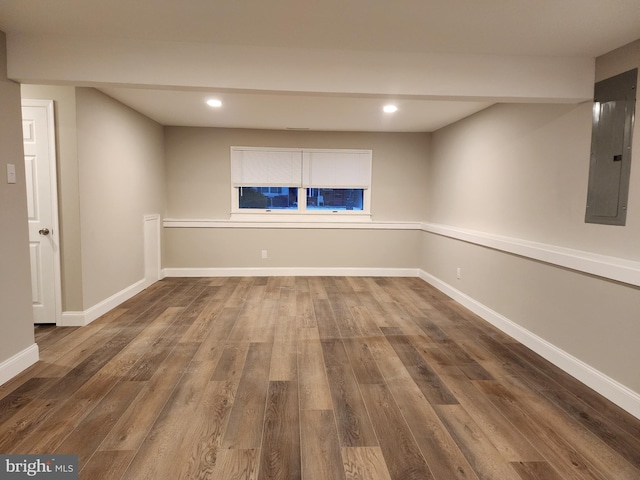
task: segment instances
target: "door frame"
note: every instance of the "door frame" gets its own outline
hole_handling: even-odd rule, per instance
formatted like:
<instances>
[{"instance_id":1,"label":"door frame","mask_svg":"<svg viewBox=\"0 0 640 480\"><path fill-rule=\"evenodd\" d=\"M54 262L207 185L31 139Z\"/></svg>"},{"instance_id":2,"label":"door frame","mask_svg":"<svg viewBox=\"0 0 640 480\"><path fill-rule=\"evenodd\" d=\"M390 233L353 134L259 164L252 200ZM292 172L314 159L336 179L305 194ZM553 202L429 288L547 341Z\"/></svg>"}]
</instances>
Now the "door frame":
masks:
<instances>
[{"instance_id":1,"label":"door frame","mask_svg":"<svg viewBox=\"0 0 640 480\"><path fill-rule=\"evenodd\" d=\"M51 196L50 200L51 212L51 235L53 247L54 291L54 314L53 323L57 326L61 326L62 312L61 267L61 263L60 242L61 238L59 226L58 204L57 171L56 138L56 129L54 111L54 100L30 99L22 98L21 103L22 107L28 107L45 108L46 112L48 137L47 139L49 158L50 180L50 186Z\"/></svg>"}]
</instances>

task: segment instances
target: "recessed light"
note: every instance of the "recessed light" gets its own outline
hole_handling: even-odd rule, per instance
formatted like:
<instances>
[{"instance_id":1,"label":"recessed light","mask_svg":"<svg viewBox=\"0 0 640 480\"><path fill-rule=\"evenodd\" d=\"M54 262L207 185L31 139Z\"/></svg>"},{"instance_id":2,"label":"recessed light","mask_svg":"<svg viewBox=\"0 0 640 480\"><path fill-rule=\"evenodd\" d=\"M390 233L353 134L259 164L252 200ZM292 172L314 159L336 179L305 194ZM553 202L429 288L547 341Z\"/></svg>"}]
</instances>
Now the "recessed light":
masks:
<instances>
[{"instance_id":1,"label":"recessed light","mask_svg":"<svg viewBox=\"0 0 640 480\"><path fill-rule=\"evenodd\" d=\"M383 111L386 113L393 113L397 111L398 109L397 105L389 104L383 107Z\"/></svg>"},{"instance_id":2,"label":"recessed light","mask_svg":"<svg viewBox=\"0 0 640 480\"><path fill-rule=\"evenodd\" d=\"M206 101L207 105L208 105L211 107L220 107L222 106L222 102L220 100L211 98Z\"/></svg>"}]
</instances>

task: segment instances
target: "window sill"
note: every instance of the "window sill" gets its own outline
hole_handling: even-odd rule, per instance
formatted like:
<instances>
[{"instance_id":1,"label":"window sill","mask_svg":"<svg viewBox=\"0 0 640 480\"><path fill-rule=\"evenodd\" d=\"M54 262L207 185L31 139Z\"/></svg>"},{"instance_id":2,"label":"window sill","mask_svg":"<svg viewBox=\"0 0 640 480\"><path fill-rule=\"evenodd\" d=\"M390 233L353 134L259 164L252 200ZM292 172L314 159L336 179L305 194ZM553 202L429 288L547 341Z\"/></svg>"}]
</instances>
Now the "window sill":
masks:
<instances>
[{"instance_id":1,"label":"window sill","mask_svg":"<svg viewBox=\"0 0 640 480\"><path fill-rule=\"evenodd\" d=\"M234 218L229 220L219 219L182 219L164 218L162 227L169 228L211 228L278 229L378 229L401 230L419 230L419 223L413 222L389 222L385 221L379 222L371 220L370 215L366 215L364 219L355 219L350 216L346 216L338 219L327 215L322 221L303 219L298 215L294 220L280 219L265 219L261 216L258 220L247 218L243 215L241 219Z\"/></svg>"},{"instance_id":2,"label":"window sill","mask_svg":"<svg viewBox=\"0 0 640 480\"><path fill-rule=\"evenodd\" d=\"M235 222L256 222L279 223L283 222L288 223L355 223L369 223L372 221L371 214L367 213L357 213L350 211L323 211L299 213L287 213L276 211L262 211L258 212L235 212L230 214L230 221Z\"/></svg>"}]
</instances>

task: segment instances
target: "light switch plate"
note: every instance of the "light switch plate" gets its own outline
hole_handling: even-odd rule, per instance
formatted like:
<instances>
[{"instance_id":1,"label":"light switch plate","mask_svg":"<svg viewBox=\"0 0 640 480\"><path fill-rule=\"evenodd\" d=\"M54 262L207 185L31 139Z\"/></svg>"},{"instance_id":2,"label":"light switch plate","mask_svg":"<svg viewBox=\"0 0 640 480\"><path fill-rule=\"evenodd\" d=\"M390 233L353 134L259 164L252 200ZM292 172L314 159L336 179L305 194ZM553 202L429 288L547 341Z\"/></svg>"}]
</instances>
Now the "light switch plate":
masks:
<instances>
[{"instance_id":1,"label":"light switch plate","mask_svg":"<svg viewBox=\"0 0 640 480\"><path fill-rule=\"evenodd\" d=\"M7 183L10 184L15 184L16 182L16 174L15 165L13 164L7 164L6 168L7 174Z\"/></svg>"}]
</instances>

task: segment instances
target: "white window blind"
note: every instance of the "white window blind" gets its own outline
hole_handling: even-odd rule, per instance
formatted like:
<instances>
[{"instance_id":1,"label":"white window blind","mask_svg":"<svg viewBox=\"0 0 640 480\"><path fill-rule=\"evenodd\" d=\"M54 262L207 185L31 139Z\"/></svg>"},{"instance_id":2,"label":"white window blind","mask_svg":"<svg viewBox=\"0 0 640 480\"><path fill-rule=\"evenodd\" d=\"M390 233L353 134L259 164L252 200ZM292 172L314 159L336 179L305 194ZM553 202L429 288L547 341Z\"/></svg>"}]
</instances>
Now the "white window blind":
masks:
<instances>
[{"instance_id":1,"label":"white window blind","mask_svg":"<svg viewBox=\"0 0 640 480\"><path fill-rule=\"evenodd\" d=\"M232 185L236 187L249 186L265 186L300 187L302 175L302 150L247 150L232 148L231 155Z\"/></svg>"},{"instance_id":2,"label":"white window blind","mask_svg":"<svg viewBox=\"0 0 640 480\"><path fill-rule=\"evenodd\" d=\"M368 189L370 185L371 173L371 152L319 151L305 151L303 155L303 186L309 188L339 188Z\"/></svg>"}]
</instances>

